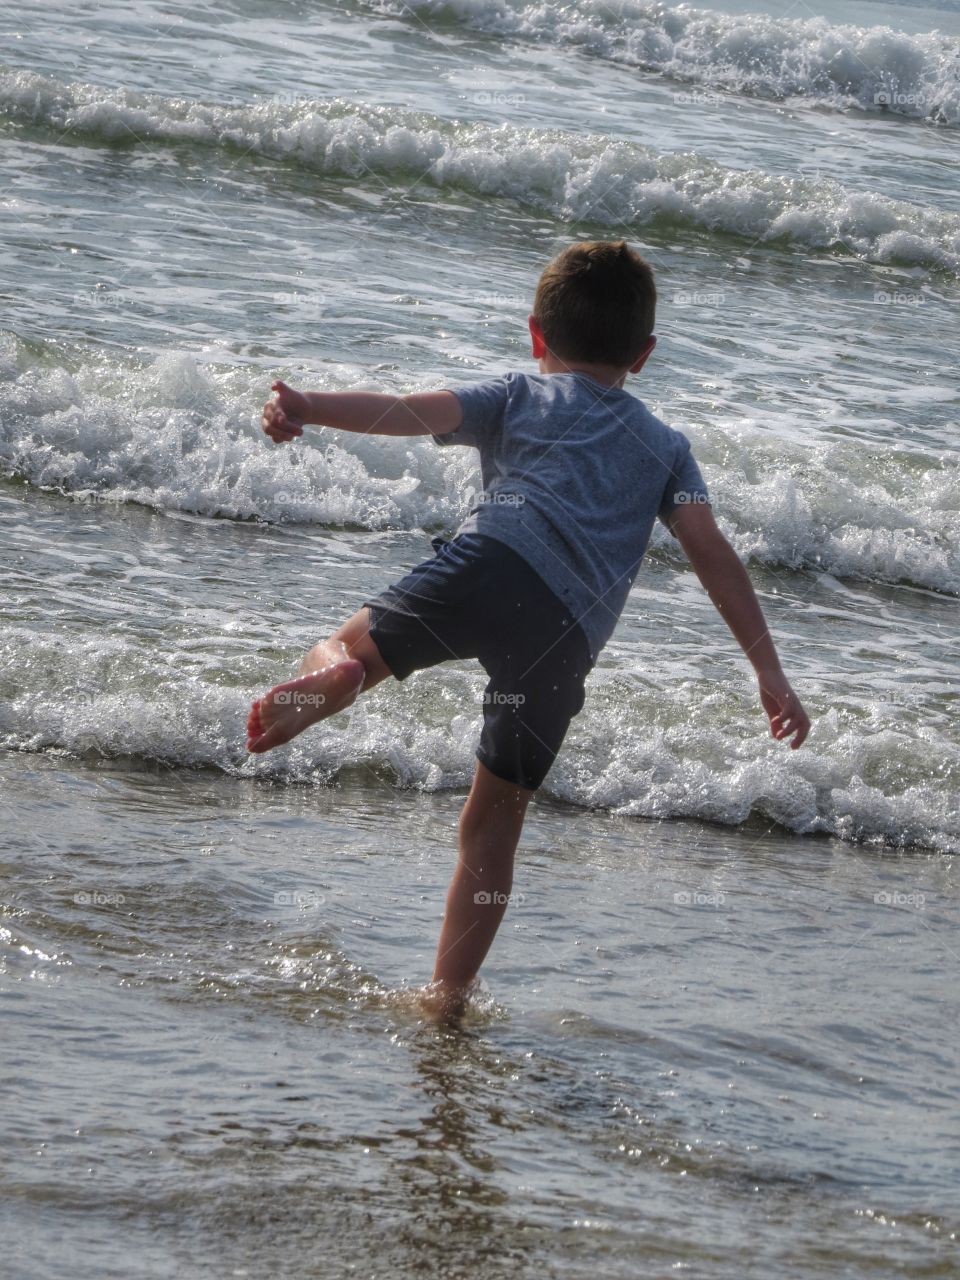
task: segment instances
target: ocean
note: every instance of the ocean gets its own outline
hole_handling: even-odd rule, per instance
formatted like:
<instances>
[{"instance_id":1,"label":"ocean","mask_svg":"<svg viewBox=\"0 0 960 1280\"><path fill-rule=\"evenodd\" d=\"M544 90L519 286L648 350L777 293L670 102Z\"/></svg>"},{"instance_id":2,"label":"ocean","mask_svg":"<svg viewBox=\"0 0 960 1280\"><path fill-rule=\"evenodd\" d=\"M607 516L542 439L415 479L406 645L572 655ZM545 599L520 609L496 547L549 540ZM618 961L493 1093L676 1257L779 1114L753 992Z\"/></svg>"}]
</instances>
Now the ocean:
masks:
<instances>
[{"instance_id":1,"label":"ocean","mask_svg":"<svg viewBox=\"0 0 960 1280\"><path fill-rule=\"evenodd\" d=\"M960 4L841 0L683 5L505 0L10 1L0 13L0 982L5 1118L0 1274L13 1280L122 1277L500 1277L749 1280L960 1276L960 985L958 642L960 635ZM482 671L458 662L379 686L350 709L265 757L247 757L242 732L250 700L295 671L301 654L458 527L479 486L476 451L316 428L284 449L264 439L258 417L275 376L304 389L410 392L532 370L525 323L539 271L572 239L625 238L654 264L659 291L657 352L628 388L693 442L723 529L748 567L790 677L815 723L796 753L771 740L749 669L676 544L658 528L618 629L587 682L587 701L526 821L510 908L462 1027L441 1029L420 1018L410 992L428 978L480 723Z\"/></svg>"}]
</instances>

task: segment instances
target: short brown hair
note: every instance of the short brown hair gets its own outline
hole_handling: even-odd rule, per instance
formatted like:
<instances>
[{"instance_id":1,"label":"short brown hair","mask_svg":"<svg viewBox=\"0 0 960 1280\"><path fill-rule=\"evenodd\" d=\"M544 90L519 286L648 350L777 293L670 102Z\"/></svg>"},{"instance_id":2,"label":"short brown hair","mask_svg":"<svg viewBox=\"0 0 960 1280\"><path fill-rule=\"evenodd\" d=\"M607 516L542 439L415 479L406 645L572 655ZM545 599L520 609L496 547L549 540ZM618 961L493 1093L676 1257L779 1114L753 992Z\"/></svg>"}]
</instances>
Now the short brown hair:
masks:
<instances>
[{"instance_id":1,"label":"short brown hair","mask_svg":"<svg viewBox=\"0 0 960 1280\"><path fill-rule=\"evenodd\" d=\"M656 291L652 267L624 242L591 241L574 243L557 256L545 269L539 281L534 302L534 316L542 330L548 348L558 359L628 367L637 357L653 331L655 319Z\"/></svg>"}]
</instances>

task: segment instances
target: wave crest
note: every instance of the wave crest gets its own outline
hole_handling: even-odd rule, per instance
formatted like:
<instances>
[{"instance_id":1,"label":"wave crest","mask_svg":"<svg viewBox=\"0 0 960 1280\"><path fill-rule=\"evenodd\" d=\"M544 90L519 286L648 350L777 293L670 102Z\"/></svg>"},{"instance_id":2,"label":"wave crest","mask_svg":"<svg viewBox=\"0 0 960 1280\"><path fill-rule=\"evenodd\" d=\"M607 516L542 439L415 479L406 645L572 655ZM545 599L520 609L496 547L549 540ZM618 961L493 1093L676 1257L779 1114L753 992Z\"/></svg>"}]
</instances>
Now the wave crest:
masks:
<instances>
[{"instance_id":1,"label":"wave crest","mask_svg":"<svg viewBox=\"0 0 960 1280\"><path fill-rule=\"evenodd\" d=\"M624 229L662 220L751 238L754 242L785 240L815 248L841 248L876 263L900 262L960 273L960 215L868 193L851 192L833 180L799 178L727 168L694 153L659 153L640 145L603 136L449 121L386 107L364 107L342 102L262 102L251 105L216 105L61 82L28 72L0 72L0 111L66 131L132 145L157 141L244 150L340 176L381 178L409 187L425 184L520 202L565 222Z\"/></svg>"},{"instance_id":2,"label":"wave crest","mask_svg":"<svg viewBox=\"0 0 960 1280\"><path fill-rule=\"evenodd\" d=\"M884 27L867 28L832 24L822 18L796 19L760 14L731 15L682 5L668 8L661 3L587 1L578 5L534 4L515 7L500 0L373 0L369 8L396 16L437 17L496 35L531 39L577 49L614 62L661 74L676 81L776 100L801 98L822 107L888 112L950 126L960 125L960 41L937 32L912 36Z\"/></svg>"}]
</instances>

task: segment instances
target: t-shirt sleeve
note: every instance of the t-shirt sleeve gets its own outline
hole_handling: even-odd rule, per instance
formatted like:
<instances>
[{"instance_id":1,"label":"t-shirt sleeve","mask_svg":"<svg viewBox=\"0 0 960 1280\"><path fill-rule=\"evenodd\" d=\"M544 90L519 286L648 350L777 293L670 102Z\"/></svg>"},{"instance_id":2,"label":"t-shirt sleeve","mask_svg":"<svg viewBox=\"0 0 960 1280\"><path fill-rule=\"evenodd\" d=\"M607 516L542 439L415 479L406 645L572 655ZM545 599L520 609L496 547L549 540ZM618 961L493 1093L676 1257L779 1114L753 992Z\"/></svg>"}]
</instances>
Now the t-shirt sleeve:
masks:
<instances>
[{"instance_id":1,"label":"t-shirt sleeve","mask_svg":"<svg viewBox=\"0 0 960 1280\"><path fill-rule=\"evenodd\" d=\"M689 441L685 436L680 435L680 444L677 452L676 459L667 483L659 511L659 518L665 523L673 511L679 506L687 504L710 504L709 492L699 467L692 453Z\"/></svg>"},{"instance_id":2,"label":"t-shirt sleeve","mask_svg":"<svg viewBox=\"0 0 960 1280\"><path fill-rule=\"evenodd\" d=\"M460 425L455 431L433 436L433 440L439 445L471 445L479 447L495 435L501 429L509 392L509 384L505 378L498 378L452 389L460 402L463 417Z\"/></svg>"}]
</instances>

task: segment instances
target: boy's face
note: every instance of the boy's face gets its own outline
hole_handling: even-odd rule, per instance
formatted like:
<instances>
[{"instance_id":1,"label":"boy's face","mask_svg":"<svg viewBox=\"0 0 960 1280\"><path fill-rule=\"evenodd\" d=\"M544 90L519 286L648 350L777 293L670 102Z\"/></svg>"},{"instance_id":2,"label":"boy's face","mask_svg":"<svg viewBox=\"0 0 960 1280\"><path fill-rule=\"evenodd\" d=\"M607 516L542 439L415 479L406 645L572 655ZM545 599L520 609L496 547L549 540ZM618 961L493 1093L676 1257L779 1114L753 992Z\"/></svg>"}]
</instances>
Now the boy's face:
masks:
<instances>
[{"instance_id":1,"label":"boy's face","mask_svg":"<svg viewBox=\"0 0 960 1280\"><path fill-rule=\"evenodd\" d=\"M602 372L606 375L602 380L611 381L611 385L621 385L627 375L640 372L656 345L656 335L651 335L633 363L627 367L599 365L588 362L571 362L565 361L554 355L547 346L541 327L534 316L530 314L528 322L532 345L532 356L538 361L541 373L549 373L583 371Z\"/></svg>"}]
</instances>

